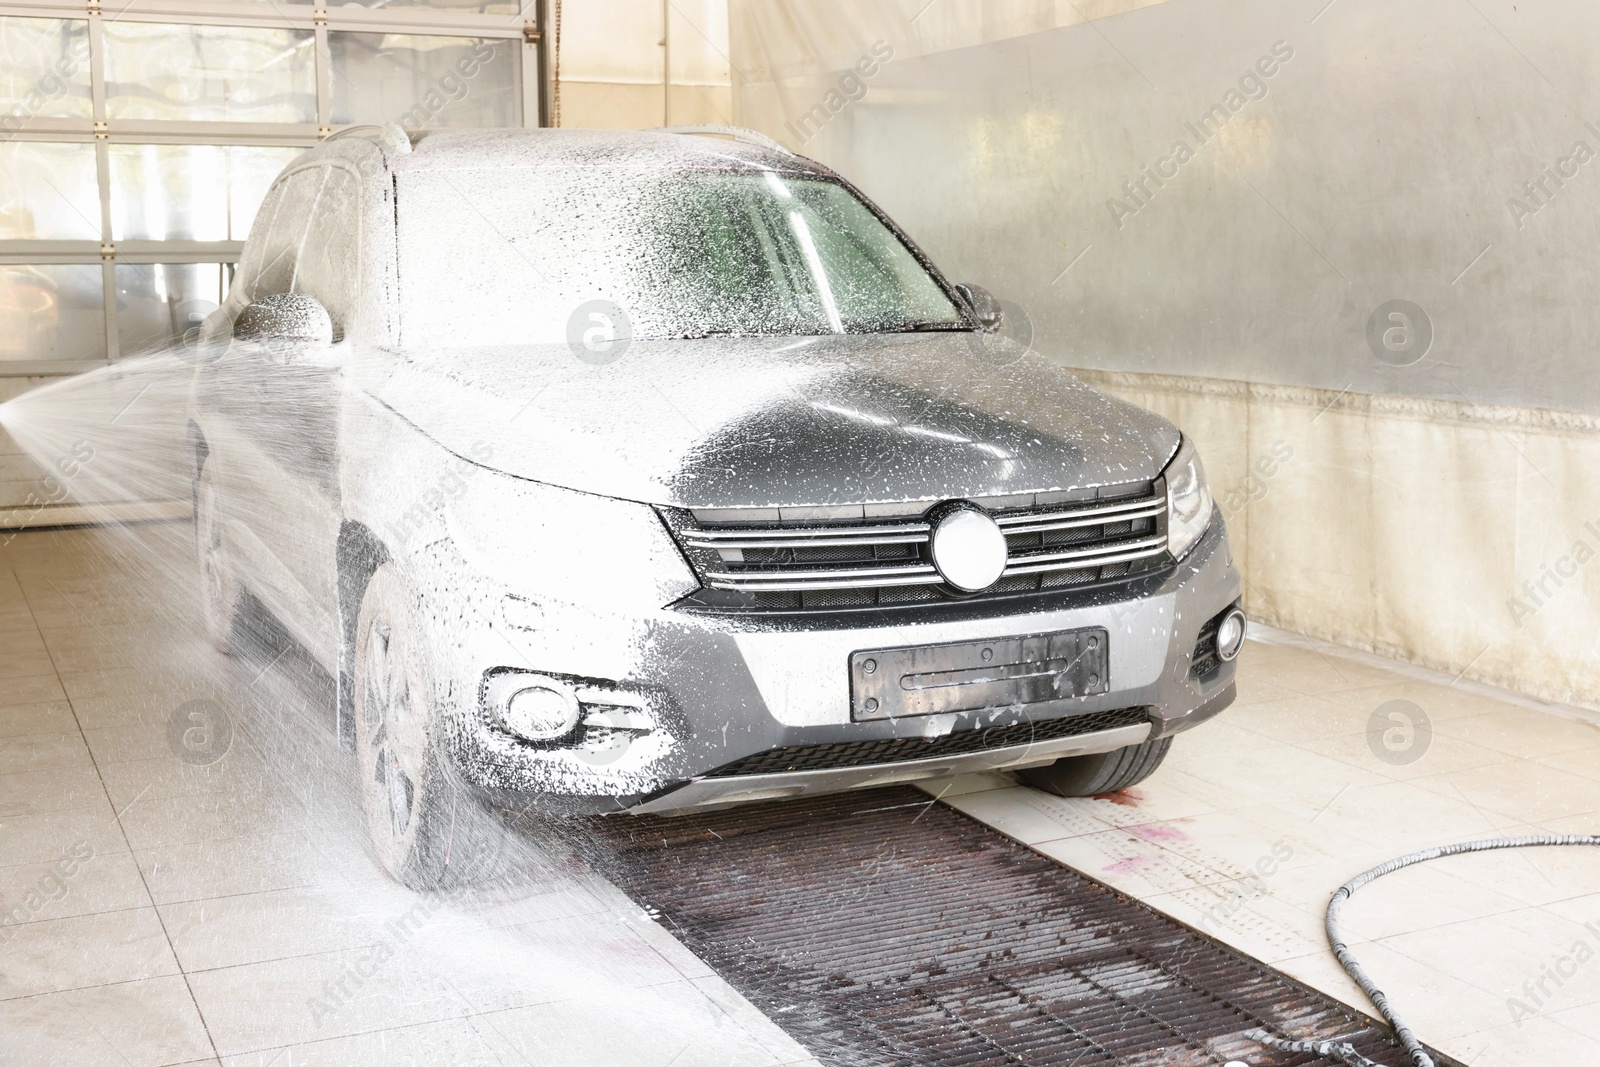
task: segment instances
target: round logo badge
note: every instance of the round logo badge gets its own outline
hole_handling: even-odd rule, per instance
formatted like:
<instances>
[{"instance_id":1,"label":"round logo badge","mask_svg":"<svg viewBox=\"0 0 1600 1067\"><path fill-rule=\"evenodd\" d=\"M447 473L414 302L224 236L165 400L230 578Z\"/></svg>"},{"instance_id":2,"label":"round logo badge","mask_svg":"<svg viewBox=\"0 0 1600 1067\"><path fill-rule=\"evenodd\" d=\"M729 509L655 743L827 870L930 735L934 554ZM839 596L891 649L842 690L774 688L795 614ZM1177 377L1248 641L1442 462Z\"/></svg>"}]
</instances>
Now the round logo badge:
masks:
<instances>
[{"instance_id":1,"label":"round logo badge","mask_svg":"<svg viewBox=\"0 0 1600 1067\"><path fill-rule=\"evenodd\" d=\"M934 566L947 583L965 592L975 592L987 588L1002 576L1007 562L1007 542L999 526L990 516L973 506L954 507L937 520L931 533L930 546Z\"/></svg>"}]
</instances>

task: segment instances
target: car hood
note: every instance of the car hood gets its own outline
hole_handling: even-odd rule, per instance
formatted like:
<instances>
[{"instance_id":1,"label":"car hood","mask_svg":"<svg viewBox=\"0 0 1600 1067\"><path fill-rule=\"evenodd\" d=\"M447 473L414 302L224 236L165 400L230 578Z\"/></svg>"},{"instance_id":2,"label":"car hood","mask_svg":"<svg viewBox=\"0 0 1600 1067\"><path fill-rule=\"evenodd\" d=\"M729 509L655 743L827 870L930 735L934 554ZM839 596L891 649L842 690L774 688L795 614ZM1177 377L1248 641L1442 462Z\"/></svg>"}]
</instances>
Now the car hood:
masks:
<instances>
[{"instance_id":1,"label":"car hood","mask_svg":"<svg viewBox=\"0 0 1600 1067\"><path fill-rule=\"evenodd\" d=\"M360 387L443 446L459 455L491 456L487 464L510 475L611 497L682 507L801 506L944 499L1069 489L1153 479L1176 450L1180 434L1161 417L1096 391L1067 371L1003 339L969 334L912 333L895 335L635 341L611 362L586 362L565 344L381 354L354 373Z\"/></svg>"}]
</instances>

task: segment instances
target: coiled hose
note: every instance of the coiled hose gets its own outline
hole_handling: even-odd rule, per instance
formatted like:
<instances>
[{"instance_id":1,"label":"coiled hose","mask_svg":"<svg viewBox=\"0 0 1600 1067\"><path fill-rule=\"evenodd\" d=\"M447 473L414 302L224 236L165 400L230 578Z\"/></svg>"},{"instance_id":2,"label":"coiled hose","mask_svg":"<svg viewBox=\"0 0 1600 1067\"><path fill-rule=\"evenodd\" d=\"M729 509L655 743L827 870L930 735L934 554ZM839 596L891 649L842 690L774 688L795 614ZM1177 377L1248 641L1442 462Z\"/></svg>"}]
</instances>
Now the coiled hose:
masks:
<instances>
[{"instance_id":1,"label":"coiled hose","mask_svg":"<svg viewBox=\"0 0 1600 1067\"><path fill-rule=\"evenodd\" d=\"M1539 846L1600 845L1600 835L1544 835L1483 839L1436 847L1411 853L1383 863L1355 877L1335 891L1328 905L1325 924L1328 940L1336 958L1389 1024L1406 1053L1411 1067L1435 1067L1435 1063L1385 993L1378 988L1347 947L1339 932L1339 917L1345 903L1357 890L1376 879L1408 866L1450 855L1491 850ZM1291 1041L1258 1029L1245 1032L1244 1036L1271 1047L1294 1052L1315 1052L1354 1067L1382 1067L1358 1053L1347 1040Z\"/></svg>"}]
</instances>

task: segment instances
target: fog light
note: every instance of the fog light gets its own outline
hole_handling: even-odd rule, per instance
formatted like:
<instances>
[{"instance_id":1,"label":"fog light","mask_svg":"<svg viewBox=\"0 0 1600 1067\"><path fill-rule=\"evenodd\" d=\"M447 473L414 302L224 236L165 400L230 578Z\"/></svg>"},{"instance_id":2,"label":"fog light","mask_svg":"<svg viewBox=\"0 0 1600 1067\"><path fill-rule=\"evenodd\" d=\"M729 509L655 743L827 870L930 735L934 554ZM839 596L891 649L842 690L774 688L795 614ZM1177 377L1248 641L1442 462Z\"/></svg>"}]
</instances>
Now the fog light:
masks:
<instances>
[{"instance_id":1,"label":"fog light","mask_svg":"<svg viewBox=\"0 0 1600 1067\"><path fill-rule=\"evenodd\" d=\"M486 684L484 698L486 709L497 724L512 734L527 740L541 741L559 738L569 733L577 726L581 713L581 704L575 691L571 686L557 679L530 673L507 672L493 676Z\"/></svg>"},{"instance_id":2,"label":"fog light","mask_svg":"<svg viewBox=\"0 0 1600 1067\"><path fill-rule=\"evenodd\" d=\"M1218 626L1216 637L1217 654L1224 661L1233 661L1242 649L1246 634L1247 622L1245 614L1239 609L1235 608L1227 613Z\"/></svg>"}]
</instances>

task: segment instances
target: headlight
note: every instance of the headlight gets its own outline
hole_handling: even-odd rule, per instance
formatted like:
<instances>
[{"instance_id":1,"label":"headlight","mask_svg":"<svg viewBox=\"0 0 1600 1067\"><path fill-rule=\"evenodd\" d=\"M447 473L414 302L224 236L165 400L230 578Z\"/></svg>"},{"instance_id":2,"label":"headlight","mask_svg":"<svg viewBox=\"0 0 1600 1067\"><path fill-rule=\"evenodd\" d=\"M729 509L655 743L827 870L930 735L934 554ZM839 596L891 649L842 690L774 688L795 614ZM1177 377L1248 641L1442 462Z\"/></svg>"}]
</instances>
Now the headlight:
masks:
<instances>
[{"instance_id":1,"label":"headlight","mask_svg":"<svg viewBox=\"0 0 1600 1067\"><path fill-rule=\"evenodd\" d=\"M1213 504L1199 455L1189 439L1185 437L1176 455L1166 469L1168 545L1171 556L1180 560L1190 551L1207 529L1212 518Z\"/></svg>"},{"instance_id":2,"label":"headlight","mask_svg":"<svg viewBox=\"0 0 1600 1067\"><path fill-rule=\"evenodd\" d=\"M687 595L699 585L654 510L646 505L586 494L480 469L467 478L465 488L446 507L447 531L470 566L516 592L607 610L654 609ZM519 605L506 605L507 623L539 625L537 605L531 613Z\"/></svg>"}]
</instances>

